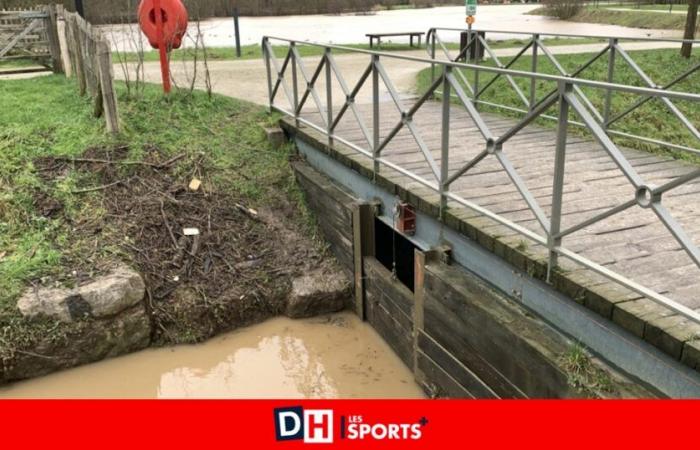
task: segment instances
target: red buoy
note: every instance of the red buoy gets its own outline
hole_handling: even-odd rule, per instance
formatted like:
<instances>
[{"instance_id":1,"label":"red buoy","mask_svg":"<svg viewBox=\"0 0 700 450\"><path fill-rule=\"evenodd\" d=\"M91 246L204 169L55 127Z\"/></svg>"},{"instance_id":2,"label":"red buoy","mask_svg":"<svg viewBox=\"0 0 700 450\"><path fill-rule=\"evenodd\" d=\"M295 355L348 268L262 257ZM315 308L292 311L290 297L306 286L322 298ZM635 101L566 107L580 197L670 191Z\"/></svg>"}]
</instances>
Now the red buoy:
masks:
<instances>
[{"instance_id":1,"label":"red buoy","mask_svg":"<svg viewBox=\"0 0 700 450\"><path fill-rule=\"evenodd\" d=\"M188 13L183 3L179 0L142 0L139 6L138 13L139 21L142 31L147 37L150 43L153 48L160 48L160 43L164 42L168 50L180 48L182 41L187 29L188 23ZM158 32L158 19L161 18L162 26L162 42ZM160 17L155 11L160 8Z\"/></svg>"},{"instance_id":2,"label":"red buoy","mask_svg":"<svg viewBox=\"0 0 700 450\"><path fill-rule=\"evenodd\" d=\"M159 49L160 55L160 60L164 91L167 95L170 91L170 75L167 54L170 50L180 48L182 41L187 29L188 21L188 12L180 0L142 0L138 9L138 14L140 26L153 48Z\"/></svg>"}]
</instances>

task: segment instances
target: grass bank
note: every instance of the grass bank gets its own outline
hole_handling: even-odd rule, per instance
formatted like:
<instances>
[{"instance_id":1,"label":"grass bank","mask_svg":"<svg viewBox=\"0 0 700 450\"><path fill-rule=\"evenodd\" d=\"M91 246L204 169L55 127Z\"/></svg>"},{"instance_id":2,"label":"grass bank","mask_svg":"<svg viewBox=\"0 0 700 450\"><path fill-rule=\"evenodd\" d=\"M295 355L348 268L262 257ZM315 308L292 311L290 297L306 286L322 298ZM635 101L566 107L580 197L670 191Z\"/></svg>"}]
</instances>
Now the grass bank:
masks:
<instances>
[{"instance_id":1,"label":"grass bank","mask_svg":"<svg viewBox=\"0 0 700 450\"><path fill-rule=\"evenodd\" d=\"M41 67L41 65L34 61L30 59L15 59L13 60L8 60L0 61L0 73L4 70L8 70L28 68Z\"/></svg>"},{"instance_id":2,"label":"grass bank","mask_svg":"<svg viewBox=\"0 0 700 450\"><path fill-rule=\"evenodd\" d=\"M262 59L262 47L257 44L244 46L241 49L241 58L236 57L235 47L213 47L207 48L207 56L210 61L245 60ZM361 50L375 50L389 52L397 52L421 50L406 44L389 42L385 42L378 48L370 49L369 44L338 44L341 46ZM581 39L561 38L546 39L548 46L589 44L603 42L603 39L591 38ZM172 59L178 61L192 61L196 56L200 61L203 56L201 48L198 52L190 48L173 51ZM507 39L509 40L489 41L489 45L495 49L518 47L525 45L526 41L522 39ZM321 56L325 49L321 47L300 44L296 47L302 57ZM114 53L115 61L137 62L141 57L138 53L130 52ZM159 52L150 50L143 53L142 57L145 62L159 62ZM288 46L274 45L273 50L276 56L280 58L285 56L288 50ZM459 49L459 43L446 43L445 46L452 51ZM336 50L333 54L347 54L353 50ZM425 44L421 49L425 52Z\"/></svg>"},{"instance_id":3,"label":"grass bank","mask_svg":"<svg viewBox=\"0 0 700 450\"><path fill-rule=\"evenodd\" d=\"M615 25L635 28L650 29L658 29L683 30L685 25L685 15L681 14L664 14L656 12L640 10L628 11L620 11L602 7L600 9L590 6L582 9L579 13L566 20L577 22ZM529 12L530 15L548 15L545 7L541 7Z\"/></svg>"},{"instance_id":4,"label":"grass bank","mask_svg":"<svg viewBox=\"0 0 700 450\"><path fill-rule=\"evenodd\" d=\"M613 129L642 136L697 148L699 143L683 126L677 118L658 100L648 102L615 124ZM688 59L681 58L676 49L663 50L635 51L630 53L633 58L651 78L661 85L672 80L676 76L692 66L700 63L700 54ZM499 78L480 96L481 100L512 107L524 108L524 104L505 78ZM639 86L645 86L638 76L618 57L616 64L615 83ZM647 151L669 153L677 157L688 159L687 153L673 152L657 146L626 138L617 138L616 141L623 145ZM607 81L607 57L604 57L589 67L580 77L592 80ZM568 72L572 72L591 58L594 54L577 54L575 55L557 55L558 59ZM700 104L695 102L674 101L680 110L684 112L692 123L700 125ZM636 95L624 93L614 93L612 104L613 115L624 110L638 99ZM584 88L583 91L599 111L603 111L605 92L600 89ZM699 73L697 72L675 86L674 90L689 92L698 92ZM430 68L419 72L417 83L418 92L425 92L430 85ZM541 99L556 87L554 82L537 81L537 100ZM539 58L539 73L558 74L556 68L545 58ZM523 57L511 67L516 70L531 71L531 57ZM513 117L523 117L520 113L507 111L484 105L482 110ZM515 78L516 83L529 98L530 86L529 79ZM482 88L492 79L493 75L482 73L479 81ZM546 126L555 126L555 122L543 120L540 123ZM554 107L548 112L556 117L556 111ZM467 73L469 80L473 82L473 73ZM493 64L487 60L481 64L489 66Z\"/></svg>"},{"instance_id":5,"label":"grass bank","mask_svg":"<svg viewBox=\"0 0 700 450\"><path fill-rule=\"evenodd\" d=\"M246 287L248 293L282 283L269 273L278 256L264 242L247 249L268 232L265 225L247 217L249 209L287 211L288 221L303 231L312 231L302 209L288 160L290 154L287 148L276 150L269 146L263 128L274 120L259 106L217 95L210 98L204 93L176 93L165 99L159 86L147 86L141 96L127 99L123 85L118 84L123 133L113 137L105 133L103 120L92 117L91 101L78 95L74 80L54 75L25 80L0 81L0 151L4 157L0 161L0 363L10 361L16 352L31 351L37 339L64 339L76 329L49 321L23 320L14 304L26 286L45 287L76 284L91 278L116 261L130 262L145 274L152 290L181 271L170 263L178 246L173 246L162 220L179 234L182 226L198 226L203 232L201 248L180 283L195 286L195 274L205 271L218 281L197 280L196 288L207 294L208 288ZM251 256L261 251L259 266L250 266L250 273L232 276L226 267ZM174 326L181 335L168 335L164 342L196 341L209 336ZM186 308L167 312L168 319L188 323L196 317ZM207 304L215 306L223 324L226 305L215 305L219 296L213 294ZM200 178L203 187L196 193L188 192L187 185L194 178ZM216 246L220 260L207 259L207 246ZM171 302L167 294L162 300L165 310ZM220 297L230 304L230 296L224 292ZM210 235L222 242L211 242Z\"/></svg>"}]
</instances>

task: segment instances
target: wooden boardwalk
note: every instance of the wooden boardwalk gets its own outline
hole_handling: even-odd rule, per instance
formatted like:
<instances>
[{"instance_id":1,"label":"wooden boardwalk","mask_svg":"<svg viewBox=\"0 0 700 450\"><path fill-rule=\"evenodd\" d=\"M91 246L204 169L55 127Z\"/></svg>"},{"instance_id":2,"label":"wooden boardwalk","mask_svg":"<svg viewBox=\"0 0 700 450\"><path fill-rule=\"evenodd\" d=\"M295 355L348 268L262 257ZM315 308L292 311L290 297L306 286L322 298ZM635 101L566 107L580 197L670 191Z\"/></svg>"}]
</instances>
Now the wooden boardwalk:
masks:
<instances>
[{"instance_id":1,"label":"wooden boardwalk","mask_svg":"<svg viewBox=\"0 0 700 450\"><path fill-rule=\"evenodd\" d=\"M634 207L564 238L563 246L585 257L695 310L700 310L700 270L651 210ZM591 139L570 134L567 150L563 206L562 229L568 228L634 198L634 188L599 144ZM518 191L494 156L489 156L453 184L451 190L466 199L540 234L542 229ZM555 130L531 124L504 144L504 151L548 217L551 210L555 140ZM453 104L451 114L450 157L450 173L456 171L485 148L483 139L463 107ZM696 243L700 243L700 179L664 194L663 203ZM692 165L644 152L622 148L622 152L647 184L660 185L697 168ZM384 150L383 157L431 181L436 180L409 130L404 127ZM414 123L439 166L441 158L441 103L428 101L414 116ZM354 116L348 111L337 127L336 135L364 148L370 148ZM380 109L382 139L399 122L400 116L394 103L384 101ZM498 136L513 126L517 120L486 114L482 115L494 135ZM523 238L521 245L539 257L546 257L546 249ZM368 130L372 132L371 105L357 104ZM474 212L454 202L449 203L451 210L459 209L462 217L477 216ZM496 224L494 233L518 239L517 233ZM303 113L304 118L323 127L319 112ZM407 177L400 183L412 189L421 189L421 185ZM562 263L567 270L587 270L566 262L562 257Z\"/></svg>"}]
</instances>

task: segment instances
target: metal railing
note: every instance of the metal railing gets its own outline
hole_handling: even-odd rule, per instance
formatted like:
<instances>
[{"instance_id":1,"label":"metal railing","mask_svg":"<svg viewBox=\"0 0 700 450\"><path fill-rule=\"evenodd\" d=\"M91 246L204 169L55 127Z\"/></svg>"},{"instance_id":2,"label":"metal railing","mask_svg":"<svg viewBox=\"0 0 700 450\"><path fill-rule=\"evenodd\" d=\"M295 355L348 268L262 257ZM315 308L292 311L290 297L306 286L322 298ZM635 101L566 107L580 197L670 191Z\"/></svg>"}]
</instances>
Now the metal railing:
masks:
<instances>
[{"instance_id":1,"label":"metal railing","mask_svg":"<svg viewBox=\"0 0 700 450\"><path fill-rule=\"evenodd\" d=\"M564 246L563 239L582 229L636 206L653 211L696 265L700 266L700 252L689 236L662 203L662 197L671 190L700 177L700 168L660 186L650 185L635 169L612 139L581 93L582 88L597 89L613 93L624 92L646 98L700 102L700 95L649 87L637 87L565 76L551 75L435 59L290 40L282 38L264 37L262 43L266 66L270 109L280 112L326 136L329 144L342 143L372 161L375 177L384 168L389 168L439 193L441 218L449 202L464 206L546 247L548 251L548 280L560 257L567 258L696 322L700 322L700 314L679 303L582 256ZM631 198L616 206L570 227L562 229L562 213L569 118L570 110L578 115L582 124L602 147L633 187ZM525 111L522 119L502 134L495 135L477 108L477 104L458 74L465 71L477 71L509 78L552 82L557 84L557 90ZM503 150L505 143L557 104L558 110L551 215L547 215ZM495 158L534 215L541 230L536 232L451 191L450 187L486 158ZM454 106L452 96L469 115L483 139L483 146L477 155L458 167L452 167L450 161L451 114ZM410 106L401 97L383 64L387 60L422 64L439 70L429 88ZM425 177L388 159L383 152L404 127L410 133L429 168L431 176ZM441 104L440 162L435 160L414 119L416 113L428 102L433 101L437 90L442 91ZM369 61L354 87L348 85L333 54L338 52L365 55ZM380 92L383 88L400 114L400 118L387 134L382 134L380 124ZM349 110L355 118L361 131L361 139L352 140L341 137L337 131L338 125ZM362 89L369 82L372 91L371 127L366 125L362 112L355 101ZM297 48L302 45L322 48L322 55L312 70L308 69ZM321 118L320 126L301 113L303 109L312 100ZM287 46L281 64L276 56L271 41ZM341 105L334 105L334 80L339 84L343 100ZM276 105L281 90L289 103L289 108ZM323 78L326 92L319 94L317 85Z\"/></svg>"},{"instance_id":2,"label":"metal railing","mask_svg":"<svg viewBox=\"0 0 700 450\"><path fill-rule=\"evenodd\" d=\"M657 84L622 46L621 42L638 42L648 44L678 44L690 42L700 45L700 40L690 40L666 38L598 36L574 34L530 33L485 29L469 31L453 28L432 28L427 32L428 54L432 60L442 56L451 61L461 61L478 65L480 60L469 60L479 47L496 67L507 69L512 67L525 56L530 56L530 72L538 73L541 58L546 59L560 75L569 78L585 78L584 72L601 59L606 61L607 83L616 83L616 61L623 61L638 78L640 82L653 89L669 90L700 70L700 63L694 64L663 85ZM484 86L479 85L480 69L473 69L473 82L469 81L461 69L455 72L476 105L485 105L513 112L526 114L556 94L556 89L549 92L539 101L535 77L530 80L529 95L525 94L511 76L498 74L491 78ZM650 96L641 97L620 112L612 112L614 89L607 89L601 114L578 85L574 85L574 91L609 136L626 138L674 150L700 155L700 148L688 146L636 134L620 129L612 129L614 125L654 98ZM593 56L571 71L567 71L550 47L546 45L546 38L567 38L576 46L576 39L602 40L603 48L592 52ZM522 102L522 107L506 105L483 100L484 95L501 76L505 77ZM512 36L524 41L521 49L504 65L487 39L488 35ZM669 98L657 97L694 139L700 141L700 132L696 126ZM440 33L466 33L466 46L454 54ZM572 125L585 128L585 124L571 120ZM558 119L545 113L542 118L550 120ZM432 80L437 76L434 65L431 72Z\"/></svg>"}]
</instances>

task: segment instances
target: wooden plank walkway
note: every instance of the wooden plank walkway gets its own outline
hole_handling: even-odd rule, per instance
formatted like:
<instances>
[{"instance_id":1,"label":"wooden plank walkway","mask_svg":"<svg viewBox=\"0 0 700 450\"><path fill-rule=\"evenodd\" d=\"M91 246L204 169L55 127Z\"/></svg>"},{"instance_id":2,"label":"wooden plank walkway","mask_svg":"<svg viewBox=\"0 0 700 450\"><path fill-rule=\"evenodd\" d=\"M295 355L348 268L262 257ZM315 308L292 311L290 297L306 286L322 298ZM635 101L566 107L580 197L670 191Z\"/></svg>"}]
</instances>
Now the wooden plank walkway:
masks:
<instances>
[{"instance_id":1,"label":"wooden plank walkway","mask_svg":"<svg viewBox=\"0 0 700 450\"><path fill-rule=\"evenodd\" d=\"M700 310L700 271L673 237L651 210L634 207L622 213L595 224L564 238L563 245L587 258L696 310ZM563 205L562 229L572 226L633 198L634 188L599 144L590 138L570 135L568 140ZM490 210L535 232L542 233L542 229L518 191L495 157L489 156L453 184L451 190L464 198ZM551 209L555 139L555 130L531 124L504 145L504 151L548 217ZM450 157L450 174L455 172L485 148L483 139L463 107L453 104L451 114ZM663 203L696 243L700 242L700 181L695 180L664 195ZM693 170L696 166L639 151L622 148L623 153L647 184L660 185ZM436 180L410 132L404 127L382 153L390 161L431 181ZM441 159L441 103L429 101L414 115L414 122L439 167ZM364 148L370 148L354 116L349 110L338 125L336 135ZM381 103L380 136L385 137L401 118L395 105L386 101ZM489 114L482 115L494 135L498 136L514 125L517 120ZM371 105L357 104L368 130L372 131ZM302 117L323 127L319 112L307 112ZM413 189L425 191L420 184L406 177L401 184ZM518 238L517 233L498 225L498 235ZM530 242L528 248L545 255L545 248ZM450 201L450 209L467 208ZM580 266L565 265L566 269L575 270ZM464 210L465 217L476 213Z\"/></svg>"}]
</instances>

